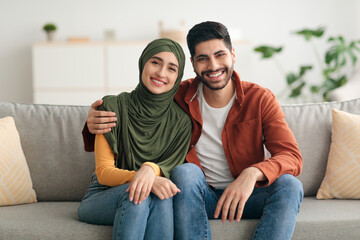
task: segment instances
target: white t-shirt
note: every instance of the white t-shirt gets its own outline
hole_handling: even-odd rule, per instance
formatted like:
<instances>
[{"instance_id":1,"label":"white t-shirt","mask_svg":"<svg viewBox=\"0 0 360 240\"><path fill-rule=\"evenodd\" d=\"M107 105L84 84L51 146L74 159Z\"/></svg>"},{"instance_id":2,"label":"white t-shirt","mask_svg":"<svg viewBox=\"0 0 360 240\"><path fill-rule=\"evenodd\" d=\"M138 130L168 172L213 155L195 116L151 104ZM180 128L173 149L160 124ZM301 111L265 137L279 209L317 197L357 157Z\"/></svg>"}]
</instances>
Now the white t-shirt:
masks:
<instances>
[{"instance_id":1,"label":"white t-shirt","mask_svg":"<svg viewBox=\"0 0 360 240\"><path fill-rule=\"evenodd\" d=\"M219 188L222 189L227 187L234 179L230 171L224 151L222 143L221 136L228 113L234 102L235 98L235 93L227 105L221 108L214 108L207 104L203 92L203 84L200 83L198 89L198 98L201 115L202 115L203 125L202 133L195 147L196 152L204 171L207 183L215 188Z\"/></svg>"}]
</instances>

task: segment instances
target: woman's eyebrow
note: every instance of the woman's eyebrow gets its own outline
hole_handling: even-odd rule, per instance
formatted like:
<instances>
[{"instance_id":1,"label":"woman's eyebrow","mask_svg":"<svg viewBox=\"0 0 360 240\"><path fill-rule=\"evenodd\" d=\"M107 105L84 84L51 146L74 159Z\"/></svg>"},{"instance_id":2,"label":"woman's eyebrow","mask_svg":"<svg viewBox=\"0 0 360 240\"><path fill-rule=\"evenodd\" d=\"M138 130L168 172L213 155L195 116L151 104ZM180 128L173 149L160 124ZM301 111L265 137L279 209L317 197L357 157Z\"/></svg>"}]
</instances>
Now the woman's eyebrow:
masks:
<instances>
[{"instance_id":1,"label":"woman's eyebrow","mask_svg":"<svg viewBox=\"0 0 360 240\"><path fill-rule=\"evenodd\" d=\"M162 62L164 62L162 58L155 56L151 57L155 59L156 59ZM173 66L178 68L178 65L172 62L168 63Z\"/></svg>"}]
</instances>

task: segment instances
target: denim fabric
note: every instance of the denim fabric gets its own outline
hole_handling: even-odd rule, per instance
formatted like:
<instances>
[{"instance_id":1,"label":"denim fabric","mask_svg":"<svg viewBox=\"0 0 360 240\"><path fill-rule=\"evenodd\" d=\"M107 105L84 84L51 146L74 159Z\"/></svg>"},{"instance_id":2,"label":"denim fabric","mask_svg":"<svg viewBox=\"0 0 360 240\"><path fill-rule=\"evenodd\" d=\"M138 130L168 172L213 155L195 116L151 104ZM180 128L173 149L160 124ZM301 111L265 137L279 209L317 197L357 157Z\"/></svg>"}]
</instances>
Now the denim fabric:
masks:
<instances>
[{"instance_id":1,"label":"denim fabric","mask_svg":"<svg viewBox=\"0 0 360 240\"><path fill-rule=\"evenodd\" d=\"M99 184L98 179L94 173L90 186L79 207L78 214L80 221L92 224L107 225L113 225L113 240L125 239L127 240L150 239L165 239L163 240L173 239L174 228L173 217L173 205L172 198L166 200L160 200L156 195L152 193L140 204L136 205L129 201L129 195L126 191L129 185L129 183L114 187L110 187Z\"/></svg>"},{"instance_id":2,"label":"denim fabric","mask_svg":"<svg viewBox=\"0 0 360 240\"><path fill-rule=\"evenodd\" d=\"M295 227L296 219L303 197L303 188L301 183L298 179L291 175L286 174L279 177L274 183L267 187L259 188L255 187L252 194L246 203L243 213L242 219L260 219L259 223L253 235L253 239L262 239L273 240L291 239ZM192 239L196 240L201 239L211 239L211 233L209 225L209 219L214 219L213 217L216 207L218 201L225 189L213 189L207 184L203 173L199 167L194 164L188 163L175 168L172 173L171 179L181 191L181 192L174 196L174 209L175 239Z\"/></svg>"}]
</instances>

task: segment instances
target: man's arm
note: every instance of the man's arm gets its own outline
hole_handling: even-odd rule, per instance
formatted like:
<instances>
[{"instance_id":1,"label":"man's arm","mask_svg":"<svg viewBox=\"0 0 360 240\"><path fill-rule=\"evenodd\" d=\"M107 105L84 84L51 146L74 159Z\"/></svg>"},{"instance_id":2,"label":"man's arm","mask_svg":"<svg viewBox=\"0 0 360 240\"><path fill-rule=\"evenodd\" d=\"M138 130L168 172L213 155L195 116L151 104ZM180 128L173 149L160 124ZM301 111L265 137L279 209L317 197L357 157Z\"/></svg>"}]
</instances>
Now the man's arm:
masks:
<instances>
[{"instance_id":1,"label":"man's arm","mask_svg":"<svg viewBox=\"0 0 360 240\"><path fill-rule=\"evenodd\" d=\"M250 167L243 170L241 174L226 188L219 200L214 214L214 218L218 218L221 211L222 211L222 217L221 215L222 223L226 221L228 214L229 216L229 221L232 222L235 217L236 208L237 210L236 221L239 222L241 218L245 204L252 193L254 189L256 182L265 181L267 180L266 177L262 171L255 167Z\"/></svg>"},{"instance_id":2,"label":"man's arm","mask_svg":"<svg viewBox=\"0 0 360 240\"><path fill-rule=\"evenodd\" d=\"M98 111L96 108L102 104L103 100L98 100L92 104L90 110L89 109L87 120L85 124L82 132L85 150L86 151L90 152L94 151L94 148L95 134L103 134L111 131L111 128L116 126L116 123L117 119L114 112L102 111Z\"/></svg>"}]
</instances>

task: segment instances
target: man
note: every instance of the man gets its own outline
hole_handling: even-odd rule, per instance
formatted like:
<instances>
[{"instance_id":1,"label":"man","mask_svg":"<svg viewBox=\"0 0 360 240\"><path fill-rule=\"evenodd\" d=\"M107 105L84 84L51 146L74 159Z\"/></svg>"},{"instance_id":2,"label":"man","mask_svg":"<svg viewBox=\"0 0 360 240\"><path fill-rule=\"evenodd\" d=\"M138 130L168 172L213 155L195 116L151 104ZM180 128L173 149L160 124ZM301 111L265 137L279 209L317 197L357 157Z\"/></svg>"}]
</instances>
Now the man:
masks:
<instances>
[{"instance_id":1,"label":"man","mask_svg":"<svg viewBox=\"0 0 360 240\"><path fill-rule=\"evenodd\" d=\"M295 139L285 120L284 114L274 95L270 91L255 84L241 81L238 73L234 71L235 55L227 28L218 22L204 22L194 26L187 35L187 41L196 78L183 81L175 97L176 102L190 115L193 125L191 143L186 159L187 163L175 168L172 173L171 180L182 191L174 196L175 235L176 239L211 239L211 234L208 219L221 218L222 222L244 219L261 219L254 233L253 239L291 239L295 226L296 219L303 196L302 183L294 177L301 173L302 159ZM95 102L90 110L87 123L92 133L102 133L110 129L112 120L111 113L100 113L94 109L100 102ZM270 151L271 157L265 160L263 144ZM84 131L84 139L88 141L86 125Z\"/></svg>"}]
</instances>

